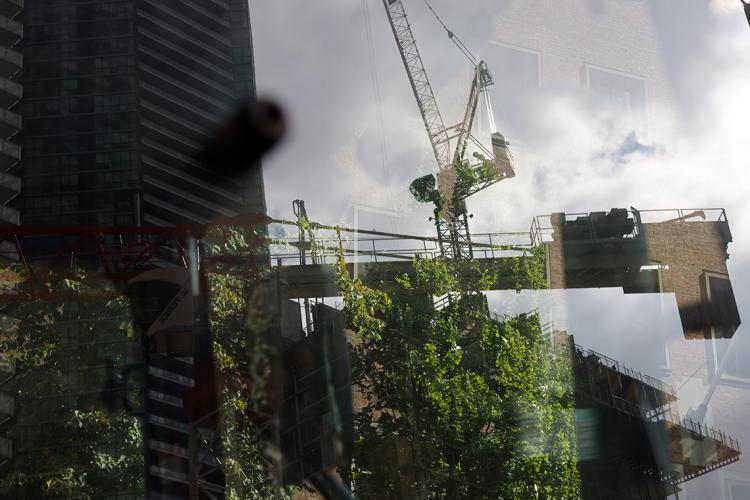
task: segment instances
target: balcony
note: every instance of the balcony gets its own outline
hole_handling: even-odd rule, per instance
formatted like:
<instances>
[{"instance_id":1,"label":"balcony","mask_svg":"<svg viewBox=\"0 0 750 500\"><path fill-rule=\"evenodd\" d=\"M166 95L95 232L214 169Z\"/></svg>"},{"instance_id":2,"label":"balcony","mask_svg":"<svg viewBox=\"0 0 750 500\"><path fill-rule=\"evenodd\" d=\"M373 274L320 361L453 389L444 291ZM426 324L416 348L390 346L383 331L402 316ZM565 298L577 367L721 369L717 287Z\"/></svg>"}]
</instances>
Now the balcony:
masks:
<instances>
[{"instance_id":1,"label":"balcony","mask_svg":"<svg viewBox=\"0 0 750 500\"><path fill-rule=\"evenodd\" d=\"M11 47L21 39L23 35L23 25L20 23L0 14L0 45L7 47Z\"/></svg>"},{"instance_id":2,"label":"balcony","mask_svg":"<svg viewBox=\"0 0 750 500\"><path fill-rule=\"evenodd\" d=\"M0 15L4 16L8 18L12 18L16 15L23 9L24 5L24 0L0 0Z\"/></svg>"},{"instance_id":3,"label":"balcony","mask_svg":"<svg viewBox=\"0 0 750 500\"><path fill-rule=\"evenodd\" d=\"M21 99L22 95L22 86L18 83L5 78L0 77L0 106L7 109Z\"/></svg>"},{"instance_id":4,"label":"balcony","mask_svg":"<svg viewBox=\"0 0 750 500\"><path fill-rule=\"evenodd\" d=\"M0 225L20 225L20 215L19 211L7 206L0 206Z\"/></svg>"},{"instance_id":5,"label":"balcony","mask_svg":"<svg viewBox=\"0 0 750 500\"><path fill-rule=\"evenodd\" d=\"M6 171L20 160L21 156L21 147L15 144L4 140L0 140L0 171Z\"/></svg>"},{"instance_id":6,"label":"balcony","mask_svg":"<svg viewBox=\"0 0 750 500\"><path fill-rule=\"evenodd\" d=\"M187 205L193 205L197 207L200 212L211 212L216 215L228 217L238 216L237 212L228 209L221 205L214 203L207 199L184 190L177 188L175 183L169 183L161 181L146 174L143 179L144 184L151 186L156 190L161 190L171 195L174 200L179 200L181 207L186 208Z\"/></svg>"},{"instance_id":7,"label":"balcony","mask_svg":"<svg viewBox=\"0 0 750 500\"><path fill-rule=\"evenodd\" d=\"M6 173L0 173L0 204L5 204L20 193L21 182L19 178L13 175Z\"/></svg>"},{"instance_id":8,"label":"balcony","mask_svg":"<svg viewBox=\"0 0 750 500\"><path fill-rule=\"evenodd\" d=\"M170 218L170 224L189 222L187 223L207 224L210 220L170 203L168 203L152 195L144 195L143 200L147 208L150 205L156 209L160 213L164 213L169 220ZM151 213L151 210L146 209L147 213Z\"/></svg>"},{"instance_id":9,"label":"balcony","mask_svg":"<svg viewBox=\"0 0 750 500\"><path fill-rule=\"evenodd\" d=\"M11 111L0 108L0 139L8 138L20 131L22 122L21 116Z\"/></svg>"},{"instance_id":10,"label":"balcony","mask_svg":"<svg viewBox=\"0 0 750 500\"><path fill-rule=\"evenodd\" d=\"M0 77L8 78L21 69L23 61L23 56L18 52L9 48L0 46Z\"/></svg>"},{"instance_id":11,"label":"balcony","mask_svg":"<svg viewBox=\"0 0 750 500\"><path fill-rule=\"evenodd\" d=\"M4 265L10 262L14 262L18 261L18 254L16 246L11 242L7 240L5 240L0 243L0 265ZM0 331L4 331L5 327L2 319L2 315L0 315ZM2 358L0 354L0 371L2 371ZM1 290L0 293L4 293Z\"/></svg>"}]
</instances>

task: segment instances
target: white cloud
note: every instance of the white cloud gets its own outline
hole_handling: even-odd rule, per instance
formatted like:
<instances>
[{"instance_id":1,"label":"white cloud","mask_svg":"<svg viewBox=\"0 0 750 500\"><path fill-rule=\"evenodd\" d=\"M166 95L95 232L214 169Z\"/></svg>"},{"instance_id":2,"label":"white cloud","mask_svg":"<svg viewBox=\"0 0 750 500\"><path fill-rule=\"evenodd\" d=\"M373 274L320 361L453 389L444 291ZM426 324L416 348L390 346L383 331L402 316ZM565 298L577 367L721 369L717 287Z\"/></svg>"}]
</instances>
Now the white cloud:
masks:
<instances>
[{"instance_id":1,"label":"white cloud","mask_svg":"<svg viewBox=\"0 0 750 500\"><path fill-rule=\"evenodd\" d=\"M732 12L736 12L742 8L741 4L739 0L711 0L709 5L710 9L713 14L726 14Z\"/></svg>"}]
</instances>

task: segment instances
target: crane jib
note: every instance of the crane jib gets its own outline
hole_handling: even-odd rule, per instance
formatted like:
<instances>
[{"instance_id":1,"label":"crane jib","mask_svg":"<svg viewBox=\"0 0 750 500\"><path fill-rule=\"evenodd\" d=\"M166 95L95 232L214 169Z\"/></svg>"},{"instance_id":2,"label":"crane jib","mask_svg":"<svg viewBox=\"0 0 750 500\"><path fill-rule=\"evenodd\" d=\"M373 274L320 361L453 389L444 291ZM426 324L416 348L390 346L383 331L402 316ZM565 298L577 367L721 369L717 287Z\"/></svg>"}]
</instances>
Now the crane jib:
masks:
<instances>
[{"instance_id":1,"label":"crane jib","mask_svg":"<svg viewBox=\"0 0 750 500\"><path fill-rule=\"evenodd\" d=\"M425 126L439 169L448 168L452 163L449 138L431 86L418 49L401 0L383 0L386 10L400 53L403 62Z\"/></svg>"}]
</instances>

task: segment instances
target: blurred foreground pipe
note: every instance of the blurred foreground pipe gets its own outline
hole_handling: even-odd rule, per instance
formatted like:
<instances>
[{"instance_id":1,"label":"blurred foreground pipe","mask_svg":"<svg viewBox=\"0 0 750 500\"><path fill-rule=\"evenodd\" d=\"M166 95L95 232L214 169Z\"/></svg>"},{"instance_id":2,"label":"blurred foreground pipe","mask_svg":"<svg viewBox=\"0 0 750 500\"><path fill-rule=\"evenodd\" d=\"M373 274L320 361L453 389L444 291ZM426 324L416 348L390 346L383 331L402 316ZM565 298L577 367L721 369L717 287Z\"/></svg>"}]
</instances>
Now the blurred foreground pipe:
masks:
<instances>
[{"instance_id":1,"label":"blurred foreground pipe","mask_svg":"<svg viewBox=\"0 0 750 500\"><path fill-rule=\"evenodd\" d=\"M229 122L221 128L214 139L198 157L203 164L222 177L235 180L250 168L257 164L263 155L278 143L284 135L287 127L284 115L280 107L271 101L260 100L243 105L233 116Z\"/></svg>"}]
</instances>

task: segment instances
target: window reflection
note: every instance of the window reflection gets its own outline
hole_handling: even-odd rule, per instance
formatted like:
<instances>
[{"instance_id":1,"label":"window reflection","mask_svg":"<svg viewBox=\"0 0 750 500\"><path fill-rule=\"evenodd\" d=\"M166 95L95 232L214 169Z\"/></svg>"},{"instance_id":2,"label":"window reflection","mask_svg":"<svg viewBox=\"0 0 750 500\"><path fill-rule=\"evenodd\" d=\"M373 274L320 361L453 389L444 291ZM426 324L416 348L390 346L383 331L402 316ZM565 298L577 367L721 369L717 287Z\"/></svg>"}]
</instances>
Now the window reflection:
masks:
<instances>
[{"instance_id":1,"label":"window reflection","mask_svg":"<svg viewBox=\"0 0 750 500\"><path fill-rule=\"evenodd\" d=\"M743 311L747 310L747 209L743 194L748 34L739 4L720 1L667 6L655 1L467 2L395 0L289 4L240 0L104 1L0 0L0 498L583 498L587 499L750 498L746 452L750 372ZM256 99L256 87L282 104Z\"/></svg>"}]
</instances>

